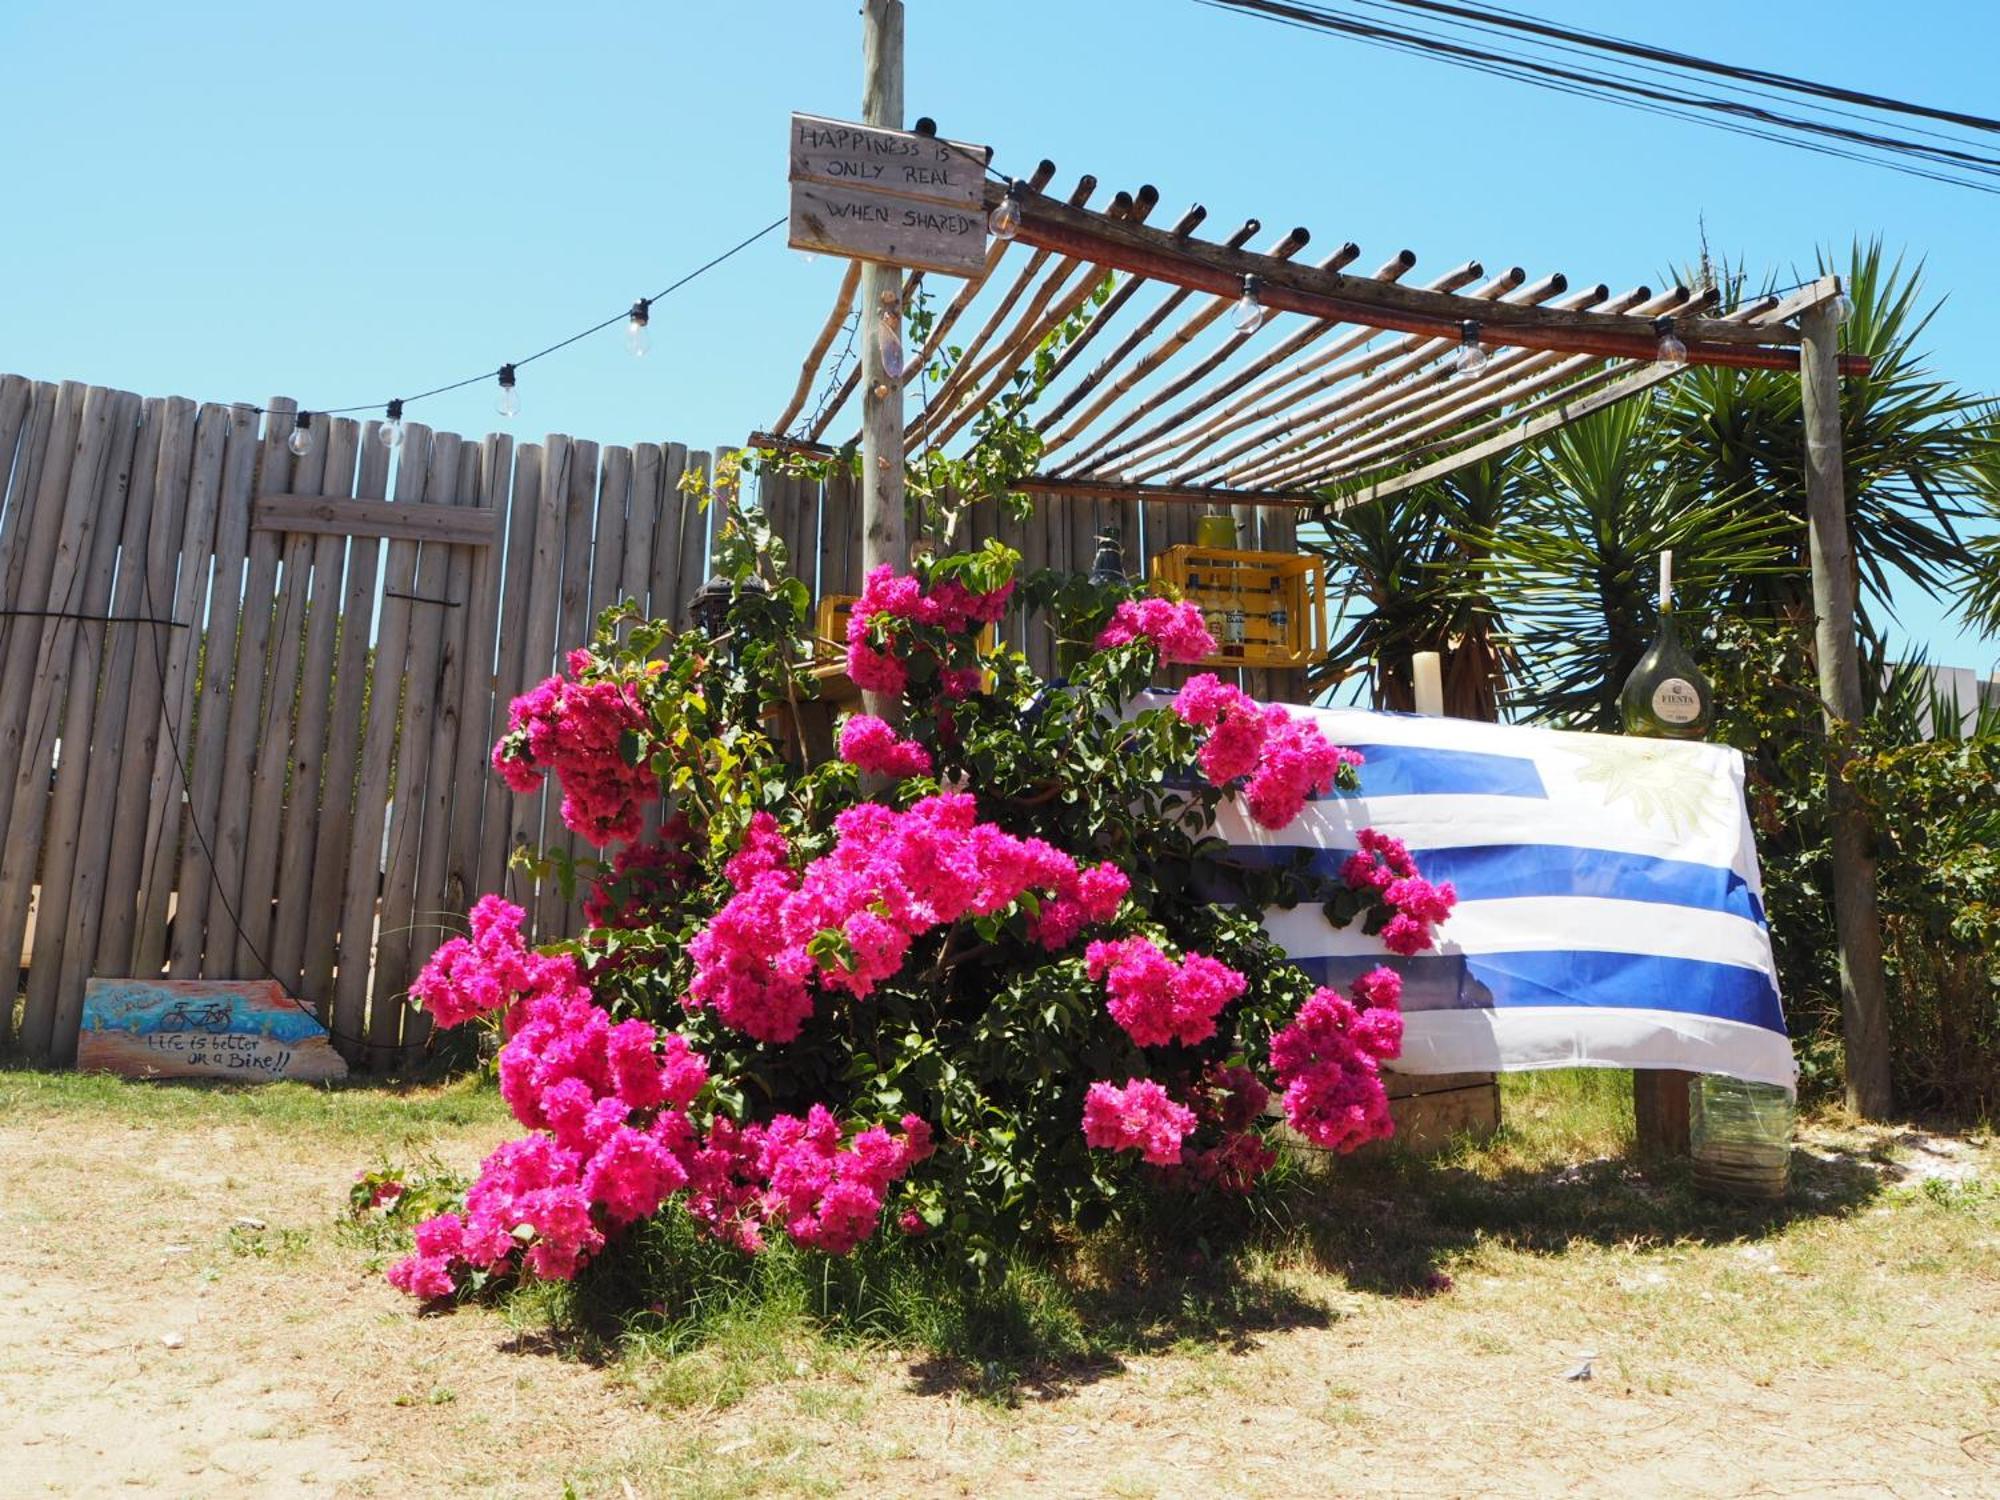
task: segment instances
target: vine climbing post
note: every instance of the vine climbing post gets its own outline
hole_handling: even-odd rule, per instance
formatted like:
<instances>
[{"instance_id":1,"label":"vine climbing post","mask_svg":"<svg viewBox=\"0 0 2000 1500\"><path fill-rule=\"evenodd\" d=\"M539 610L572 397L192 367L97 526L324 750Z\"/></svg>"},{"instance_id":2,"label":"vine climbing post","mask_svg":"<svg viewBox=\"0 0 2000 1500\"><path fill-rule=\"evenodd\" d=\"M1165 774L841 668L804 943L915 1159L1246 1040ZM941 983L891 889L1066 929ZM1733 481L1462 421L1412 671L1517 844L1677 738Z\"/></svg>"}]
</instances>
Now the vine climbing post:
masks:
<instances>
[{"instance_id":1,"label":"vine climbing post","mask_svg":"<svg viewBox=\"0 0 2000 1500\"><path fill-rule=\"evenodd\" d=\"M1848 1106L1866 1118L1885 1118L1892 1106L1887 1038L1886 989L1874 859L1868 819L1846 777L1846 763L1852 752L1848 738L1863 712L1861 675L1855 636L1856 578L1847 517L1838 360L1838 318L1831 303L1823 302L1801 315L1801 375L1816 652L1821 695L1835 760L1829 774L1829 809L1832 823L1834 903L1838 945Z\"/></svg>"},{"instance_id":2,"label":"vine climbing post","mask_svg":"<svg viewBox=\"0 0 2000 1500\"><path fill-rule=\"evenodd\" d=\"M861 492L864 572L886 563L900 572L909 566L904 477L904 411L900 346L902 336L901 269L871 261L863 266L860 291L861 373L863 416ZM863 11L863 123L901 130L904 110L903 81L904 0L865 0ZM886 719L895 713L893 696L868 694L867 710Z\"/></svg>"}]
</instances>

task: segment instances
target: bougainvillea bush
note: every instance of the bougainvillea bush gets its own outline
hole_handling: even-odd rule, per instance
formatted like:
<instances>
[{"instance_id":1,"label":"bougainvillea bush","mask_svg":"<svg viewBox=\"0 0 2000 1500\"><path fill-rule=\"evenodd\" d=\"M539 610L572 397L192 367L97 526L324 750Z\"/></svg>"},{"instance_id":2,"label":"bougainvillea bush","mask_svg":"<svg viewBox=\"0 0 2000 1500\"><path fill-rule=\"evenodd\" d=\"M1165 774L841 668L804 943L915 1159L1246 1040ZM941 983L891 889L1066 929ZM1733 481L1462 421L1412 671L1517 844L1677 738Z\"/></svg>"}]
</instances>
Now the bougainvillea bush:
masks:
<instances>
[{"instance_id":1,"label":"bougainvillea bush","mask_svg":"<svg viewBox=\"0 0 2000 1500\"><path fill-rule=\"evenodd\" d=\"M1280 1120L1312 1144L1343 1151L1390 1132L1380 1067L1401 1045L1397 974L1383 966L1343 993L1315 987L1263 935L1259 912L1274 891L1228 866L1212 820L1226 798L1271 830L1367 774L1358 757L1282 707L1259 704L1211 674L1196 675L1172 698L1145 695L1156 670L1214 650L1195 607L1111 586L1068 610L1068 680L1041 681L1018 651L980 641L1019 610L1013 553L998 545L870 575L849 629L846 670L879 710L820 725L801 632L809 602L758 518L735 514L720 559L734 587L725 622L682 632L611 610L565 672L517 699L492 766L516 792L553 791L566 825L600 852L563 873L589 880L586 934L538 949L527 943L520 908L489 894L412 988L439 1026L495 1025L501 1092L526 1133L492 1153L458 1208L426 1219L390 1279L419 1298L441 1298L506 1277L569 1278L640 1221L675 1213L748 1256L778 1242L839 1256L875 1236L918 1237L969 1268L993 1270L1026 1241L1102 1225L1163 1195L1246 1195L1271 1168ZM1371 833L1325 889L1286 885L1407 954L1429 948L1454 896L1424 881L1399 843Z\"/></svg>"}]
</instances>

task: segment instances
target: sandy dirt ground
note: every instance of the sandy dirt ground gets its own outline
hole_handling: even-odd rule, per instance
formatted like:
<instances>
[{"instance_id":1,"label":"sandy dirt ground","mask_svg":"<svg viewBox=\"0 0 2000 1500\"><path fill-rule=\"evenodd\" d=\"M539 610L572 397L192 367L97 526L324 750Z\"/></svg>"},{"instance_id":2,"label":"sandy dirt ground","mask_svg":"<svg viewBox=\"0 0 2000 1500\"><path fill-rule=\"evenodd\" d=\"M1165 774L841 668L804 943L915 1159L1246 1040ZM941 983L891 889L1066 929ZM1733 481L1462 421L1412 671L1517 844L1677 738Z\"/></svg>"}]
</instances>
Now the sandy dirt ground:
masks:
<instances>
[{"instance_id":1,"label":"sandy dirt ground","mask_svg":"<svg viewBox=\"0 0 2000 1500\"><path fill-rule=\"evenodd\" d=\"M1416 1299L1356 1292L1325 1272L1300 1273L1300 1315L1216 1344L1168 1345L991 1400L904 1351L813 1345L789 1374L727 1399L648 1403L644 1373L569 1359L542 1333L483 1309L419 1318L337 1231L347 1183L368 1158L332 1143L202 1123L33 1115L0 1120L0 1495L372 1496L845 1494L895 1496L1635 1495L2000 1496L2000 1214L1951 1208L1911 1190L1759 1242L1644 1247L1588 1242L1554 1255L1474 1242L1457 1260L1450 1291ZM468 1168L500 1132L482 1125L427 1142ZM1927 1148L1955 1192L1977 1169L1949 1140ZM1565 1379L1589 1355L1591 1379Z\"/></svg>"}]
</instances>

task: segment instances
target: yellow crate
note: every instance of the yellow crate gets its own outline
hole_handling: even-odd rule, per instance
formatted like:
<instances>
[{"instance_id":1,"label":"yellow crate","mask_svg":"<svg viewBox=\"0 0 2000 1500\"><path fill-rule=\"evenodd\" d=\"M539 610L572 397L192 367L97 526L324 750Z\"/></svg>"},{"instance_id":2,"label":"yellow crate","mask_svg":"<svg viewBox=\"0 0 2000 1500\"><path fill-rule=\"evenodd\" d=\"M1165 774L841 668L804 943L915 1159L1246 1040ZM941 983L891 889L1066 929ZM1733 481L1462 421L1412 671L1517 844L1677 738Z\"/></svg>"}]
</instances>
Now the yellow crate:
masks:
<instances>
[{"instance_id":1,"label":"yellow crate","mask_svg":"<svg viewBox=\"0 0 2000 1500\"><path fill-rule=\"evenodd\" d=\"M1211 666L1296 668L1318 661L1327 654L1324 569L1318 558L1288 554L1179 545L1152 559L1153 578L1172 584L1185 598L1201 607L1219 651L1200 664ZM1237 610L1243 619L1240 641L1232 639L1227 620Z\"/></svg>"}]
</instances>

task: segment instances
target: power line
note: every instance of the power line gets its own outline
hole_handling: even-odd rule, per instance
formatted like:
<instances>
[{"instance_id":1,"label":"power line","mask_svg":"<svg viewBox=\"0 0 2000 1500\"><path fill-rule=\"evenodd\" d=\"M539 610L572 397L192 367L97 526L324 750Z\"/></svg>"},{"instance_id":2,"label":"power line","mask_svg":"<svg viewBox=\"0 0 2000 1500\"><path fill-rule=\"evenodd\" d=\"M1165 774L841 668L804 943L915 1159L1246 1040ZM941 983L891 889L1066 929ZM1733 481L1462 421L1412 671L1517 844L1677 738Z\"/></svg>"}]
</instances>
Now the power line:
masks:
<instances>
[{"instance_id":1,"label":"power line","mask_svg":"<svg viewBox=\"0 0 2000 1500\"><path fill-rule=\"evenodd\" d=\"M1431 58L1474 71L1753 137L1988 193L2000 193L2000 183L1983 181L1981 177L2000 177L2000 158L1779 113L1737 100L1659 89L1621 75L1565 67L1522 54L1489 50L1416 28L1383 26L1323 5L1285 4L1272 0L1199 0L1215 8L1254 14L1294 27L1346 35L1370 45Z\"/></svg>"},{"instance_id":2,"label":"power line","mask_svg":"<svg viewBox=\"0 0 2000 1500\"><path fill-rule=\"evenodd\" d=\"M1563 27L1521 11L1498 6L1482 7L1448 3L1444 0L1383 0L1405 8L1450 15L1491 26L1577 43L1607 52L1669 64L1677 68L1770 85L1792 92L1865 106L1880 111L1905 114L2000 133L2000 120L1821 83L1793 75L1723 63L1678 50L1635 42L1606 33Z\"/></svg>"}]
</instances>

